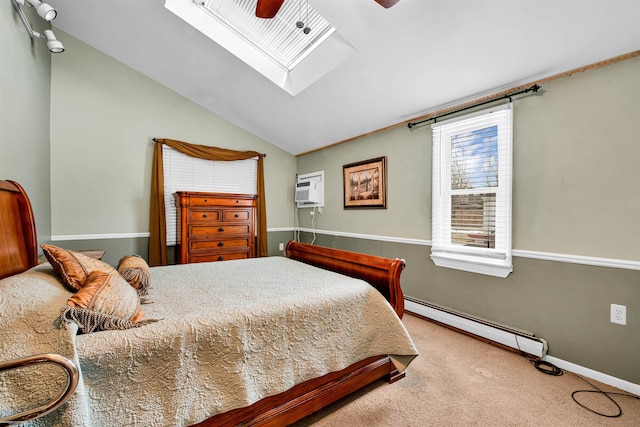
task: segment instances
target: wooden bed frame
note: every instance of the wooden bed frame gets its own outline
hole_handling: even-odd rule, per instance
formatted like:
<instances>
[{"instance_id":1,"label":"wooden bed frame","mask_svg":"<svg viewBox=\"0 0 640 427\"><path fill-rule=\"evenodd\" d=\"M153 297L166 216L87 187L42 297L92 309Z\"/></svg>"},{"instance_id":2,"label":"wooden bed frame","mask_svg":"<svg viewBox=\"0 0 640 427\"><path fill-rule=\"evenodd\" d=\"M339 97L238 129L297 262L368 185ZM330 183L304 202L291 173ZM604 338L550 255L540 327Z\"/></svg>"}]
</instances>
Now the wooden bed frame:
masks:
<instances>
[{"instance_id":1,"label":"wooden bed frame","mask_svg":"<svg viewBox=\"0 0 640 427\"><path fill-rule=\"evenodd\" d=\"M385 378L391 383L405 376L397 371L387 355L381 355L360 361L339 372L335 372L301 383L282 393L265 398L249 406L222 413L201 422L196 426L279 426L288 425L307 416L376 380ZM405 266L404 260L386 258L290 241L287 245L285 256L322 268L365 280L381 292L387 299L400 318L404 313L404 301L400 283L400 275ZM0 279L22 272L36 265L38 261L38 248L34 217L29 199L23 188L16 181L0 181Z\"/></svg>"}]
</instances>

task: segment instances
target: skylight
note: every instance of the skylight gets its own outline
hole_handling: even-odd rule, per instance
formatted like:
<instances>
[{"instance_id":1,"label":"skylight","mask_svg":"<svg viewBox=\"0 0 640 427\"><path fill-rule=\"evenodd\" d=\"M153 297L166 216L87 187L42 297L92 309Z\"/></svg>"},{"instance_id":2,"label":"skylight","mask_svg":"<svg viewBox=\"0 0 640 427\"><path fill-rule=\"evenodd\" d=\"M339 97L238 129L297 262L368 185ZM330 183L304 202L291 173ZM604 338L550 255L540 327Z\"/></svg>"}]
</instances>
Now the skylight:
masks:
<instances>
[{"instance_id":1,"label":"skylight","mask_svg":"<svg viewBox=\"0 0 640 427\"><path fill-rule=\"evenodd\" d=\"M261 19L255 17L256 0L207 0L201 1L193 0L217 19L225 24L257 49L289 71L293 69L303 58L325 40L336 29L304 1L298 0L285 1L276 16L272 19Z\"/></svg>"},{"instance_id":2,"label":"skylight","mask_svg":"<svg viewBox=\"0 0 640 427\"><path fill-rule=\"evenodd\" d=\"M337 32L330 23L309 6L307 0L286 0L275 17L269 20L255 17L256 0L165 0L165 7L292 95L297 94L322 77L350 56L355 51Z\"/></svg>"}]
</instances>

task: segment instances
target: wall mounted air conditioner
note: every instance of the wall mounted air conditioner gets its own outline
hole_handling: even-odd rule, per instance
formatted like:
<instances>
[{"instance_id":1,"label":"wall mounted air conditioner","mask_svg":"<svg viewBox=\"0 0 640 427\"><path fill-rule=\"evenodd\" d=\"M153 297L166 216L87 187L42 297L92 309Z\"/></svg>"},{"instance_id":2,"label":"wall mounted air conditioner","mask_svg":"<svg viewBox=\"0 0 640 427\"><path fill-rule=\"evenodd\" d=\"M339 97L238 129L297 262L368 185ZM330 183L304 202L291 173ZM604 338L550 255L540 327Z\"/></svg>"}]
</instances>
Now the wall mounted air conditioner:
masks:
<instances>
[{"instance_id":1,"label":"wall mounted air conditioner","mask_svg":"<svg viewBox=\"0 0 640 427\"><path fill-rule=\"evenodd\" d=\"M322 198L321 195L321 182L317 181L306 181L296 183L295 202L298 203L320 203Z\"/></svg>"},{"instance_id":2,"label":"wall mounted air conditioner","mask_svg":"<svg viewBox=\"0 0 640 427\"><path fill-rule=\"evenodd\" d=\"M309 208L324 207L324 171L318 171L316 172L306 173L297 176L295 191L295 203L298 208Z\"/></svg>"}]
</instances>

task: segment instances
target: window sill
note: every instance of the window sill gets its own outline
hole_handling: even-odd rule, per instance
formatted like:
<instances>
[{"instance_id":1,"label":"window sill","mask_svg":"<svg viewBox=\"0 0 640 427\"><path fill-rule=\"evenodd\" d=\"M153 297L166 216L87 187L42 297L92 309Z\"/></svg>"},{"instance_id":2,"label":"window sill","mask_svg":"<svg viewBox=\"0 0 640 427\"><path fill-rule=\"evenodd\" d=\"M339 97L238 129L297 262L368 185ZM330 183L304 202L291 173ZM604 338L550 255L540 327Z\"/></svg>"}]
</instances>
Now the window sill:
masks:
<instances>
[{"instance_id":1,"label":"window sill","mask_svg":"<svg viewBox=\"0 0 640 427\"><path fill-rule=\"evenodd\" d=\"M483 258L476 258L468 256L453 254L444 255L431 253L431 257L436 266L454 269L496 277L505 278L513 271L513 267L509 261L508 265L501 260L499 264L495 262L483 262Z\"/></svg>"}]
</instances>

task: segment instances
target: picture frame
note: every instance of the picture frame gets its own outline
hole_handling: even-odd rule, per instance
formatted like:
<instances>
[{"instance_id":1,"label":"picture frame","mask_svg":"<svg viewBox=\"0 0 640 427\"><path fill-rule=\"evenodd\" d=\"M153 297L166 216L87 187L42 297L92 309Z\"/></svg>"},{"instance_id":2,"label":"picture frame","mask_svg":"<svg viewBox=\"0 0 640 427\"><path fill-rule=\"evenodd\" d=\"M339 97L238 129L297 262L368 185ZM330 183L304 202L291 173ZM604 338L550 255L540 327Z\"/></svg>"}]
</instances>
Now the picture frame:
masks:
<instances>
[{"instance_id":1,"label":"picture frame","mask_svg":"<svg viewBox=\"0 0 640 427\"><path fill-rule=\"evenodd\" d=\"M349 164L343 166L344 209L359 208L387 208L387 187L386 164L386 157L379 157L371 159Z\"/></svg>"}]
</instances>

